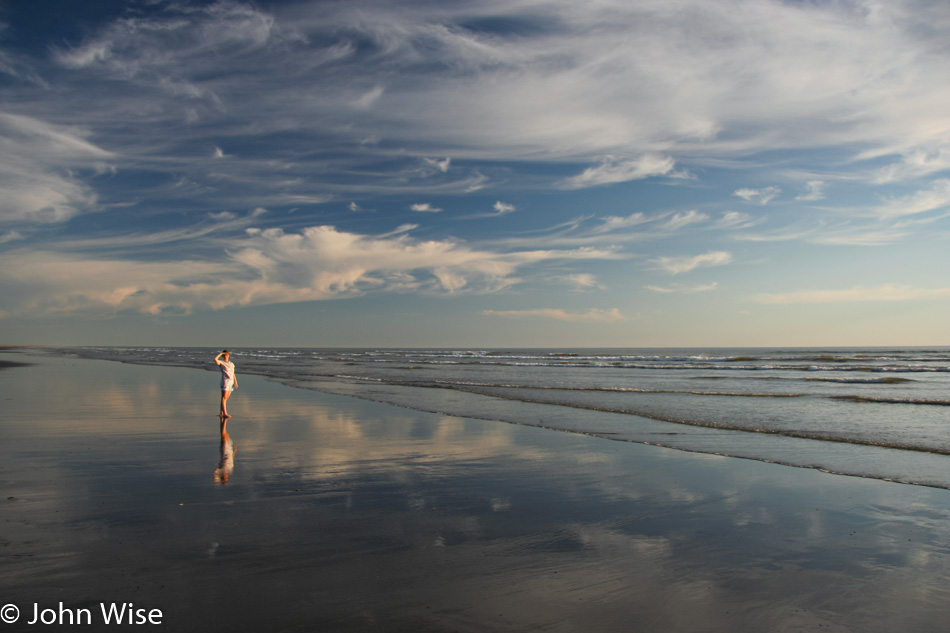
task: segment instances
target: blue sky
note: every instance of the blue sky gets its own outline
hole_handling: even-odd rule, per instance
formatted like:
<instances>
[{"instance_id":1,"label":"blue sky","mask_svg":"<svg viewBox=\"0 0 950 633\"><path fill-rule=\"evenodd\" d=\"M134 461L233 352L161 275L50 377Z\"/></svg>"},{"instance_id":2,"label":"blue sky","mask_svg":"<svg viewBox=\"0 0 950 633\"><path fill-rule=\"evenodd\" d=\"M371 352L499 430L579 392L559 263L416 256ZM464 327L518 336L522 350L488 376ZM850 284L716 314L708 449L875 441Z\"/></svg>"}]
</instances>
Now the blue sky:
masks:
<instances>
[{"instance_id":1,"label":"blue sky","mask_svg":"<svg viewBox=\"0 0 950 633\"><path fill-rule=\"evenodd\" d=\"M375 346L750 346L947 345L950 195L950 4L941 1L697 0L259 1L6 2L0 3L0 344Z\"/></svg>"}]
</instances>

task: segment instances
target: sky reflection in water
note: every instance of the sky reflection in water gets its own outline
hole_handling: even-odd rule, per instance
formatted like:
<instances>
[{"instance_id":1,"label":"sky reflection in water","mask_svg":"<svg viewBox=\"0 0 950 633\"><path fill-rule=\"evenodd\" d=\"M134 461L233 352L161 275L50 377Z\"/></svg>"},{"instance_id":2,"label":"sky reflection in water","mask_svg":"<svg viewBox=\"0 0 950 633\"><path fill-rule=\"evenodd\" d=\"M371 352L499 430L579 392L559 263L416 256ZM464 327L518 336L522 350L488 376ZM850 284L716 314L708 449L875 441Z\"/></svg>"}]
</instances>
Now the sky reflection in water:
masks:
<instances>
[{"instance_id":1,"label":"sky reflection in water","mask_svg":"<svg viewBox=\"0 0 950 633\"><path fill-rule=\"evenodd\" d=\"M6 523L3 549L7 562L0 586L9 603L77 606L119 600L162 609L174 631L328 626L338 630L441 630L470 627L485 630L654 630L846 630L942 630L950 611L949 493L738 460L621 443L534 428L442 416L292 389L246 375L230 403L227 431L236 449L226 487L222 485L217 373L38 357L34 366L0 371L4 403L2 456Z\"/></svg>"}]
</instances>

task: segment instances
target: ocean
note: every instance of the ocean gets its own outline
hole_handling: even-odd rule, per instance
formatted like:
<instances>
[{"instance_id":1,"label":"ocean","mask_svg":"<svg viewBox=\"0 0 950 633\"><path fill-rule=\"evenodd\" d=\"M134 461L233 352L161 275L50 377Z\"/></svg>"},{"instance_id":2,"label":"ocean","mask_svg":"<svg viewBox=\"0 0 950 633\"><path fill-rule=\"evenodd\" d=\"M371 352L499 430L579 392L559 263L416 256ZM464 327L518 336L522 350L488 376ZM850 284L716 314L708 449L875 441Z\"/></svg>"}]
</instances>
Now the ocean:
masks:
<instances>
[{"instance_id":1,"label":"ocean","mask_svg":"<svg viewBox=\"0 0 950 633\"><path fill-rule=\"evenodd\" d=\"M291 386L373 400L422 411L536 426L603 438L823 470L827 472L950 489L950 348L795 349L509 349L486 350L230 348L239 374L258 374ZM54 350L59 354L132 363L192 367L218 372L212 360L218 349L196 348L83 347ZM240 388L229 403L229 411L240 420ZM218 389L217 375L206 377L209 392Z\"/></svg>"}]
</instances>

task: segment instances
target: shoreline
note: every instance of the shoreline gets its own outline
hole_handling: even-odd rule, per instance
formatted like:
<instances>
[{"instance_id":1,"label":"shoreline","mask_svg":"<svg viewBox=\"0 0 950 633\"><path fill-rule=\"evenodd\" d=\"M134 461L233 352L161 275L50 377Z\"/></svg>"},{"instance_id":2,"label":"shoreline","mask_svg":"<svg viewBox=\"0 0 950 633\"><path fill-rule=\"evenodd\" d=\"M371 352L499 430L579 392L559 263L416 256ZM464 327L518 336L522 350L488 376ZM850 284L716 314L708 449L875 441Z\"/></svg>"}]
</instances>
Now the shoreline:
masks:
<instances>
[{"instance_id":1,"label":"shoreline","mask_svg":"<svg viewBox=\"0 0 950 633\"><path fill-rule=\"evenodd\" d=\"M950 490L950 479L933 477L932 473L942 472L949 449L930 449L910 444L890 444L874 441L853 441L814 433L734 427L718 423L694 423L664 416L576 404L514 398L501 394L486 395L461 388L454 391L451 404L433 392L424 398L392 391L382 398L363 391L344 377L325 375L323 381L303 382L297 379L242 366L242 375L256 375L279 384L318 393L343 396L404 408L411 411L459 416L464 418L532 427L614 441L664 448L701 455L712 455L818 471L825 474ZM214 368L185 363L143 361L136 356L101 359L130 365L180 367L214 372ZM637 419L637 426L646 430L639 433L629 433L631 419ZM482 406L495 399L509 401L501 407ZM735 351L772 348L702 348ZM901 451L912 453L912 459L901 459ZM620 348L602 348L615 354ZM832 348L814 348L816 354ZM874 349L907 350L887 347ZM920 349L935 350L933 345ZM845 347L837 350L864 349ZM698 348L680 348L693 351Z\"/></svg>"},{"instance_id":2,"label":"shoreline","mask_svg":"<svg viewBox=\"0 0 950 633\"><path fill-rule=\"evenodd\" d=\"M68 609L113 602L160 610L173 630L240 628L422 631L629 630L631 621L652 631L890 630L942 631L950 611L946 595L950 571L950 492L850 477L831 477L817 471L601 439L532 427L432 414L284 385L243 373L226 429L234 446L229 481L223 486L212 477L222 460L216 376L163 367L37 355L36 364L0 372L6 403L1 454L7 486L6 570L0 589L24 614L62 602Z\"/></svg>"}]
</instances>

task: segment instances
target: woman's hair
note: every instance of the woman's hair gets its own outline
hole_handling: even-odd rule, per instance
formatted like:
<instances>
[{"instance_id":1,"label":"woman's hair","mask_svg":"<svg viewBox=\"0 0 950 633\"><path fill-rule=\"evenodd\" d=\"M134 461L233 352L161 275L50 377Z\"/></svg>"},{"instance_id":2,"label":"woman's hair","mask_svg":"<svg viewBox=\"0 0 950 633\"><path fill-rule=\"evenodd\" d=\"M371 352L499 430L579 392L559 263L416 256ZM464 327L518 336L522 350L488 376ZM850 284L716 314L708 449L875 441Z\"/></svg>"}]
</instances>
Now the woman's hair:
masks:
<instances>
[{"instance_id":1,"label":"woman's hair","mask_svg":"<svg viewBox=\"0 0 950 633\"><path fill-rule=\"evenodd\" d=\"M223 350L222 354L229 354L229 351L227 350Z\"/></svg>"}]
</instances>

